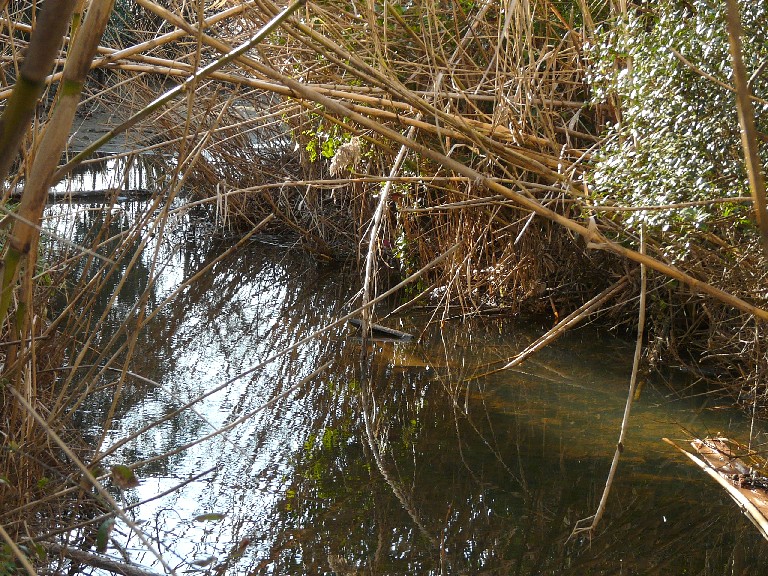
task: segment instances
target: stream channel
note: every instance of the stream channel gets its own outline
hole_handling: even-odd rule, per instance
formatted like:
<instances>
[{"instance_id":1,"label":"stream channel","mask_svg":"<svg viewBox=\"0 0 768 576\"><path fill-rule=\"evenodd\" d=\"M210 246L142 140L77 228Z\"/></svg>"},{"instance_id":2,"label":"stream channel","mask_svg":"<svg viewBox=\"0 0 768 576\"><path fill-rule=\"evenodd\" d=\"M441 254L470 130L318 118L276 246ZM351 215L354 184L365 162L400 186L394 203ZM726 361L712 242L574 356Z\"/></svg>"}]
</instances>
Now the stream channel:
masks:
<instances>
[{"instance_id":1,"label":"stream channel","mask_svg":"<svg viewBox=\"0 0 768 576\"><path fill-rule=\"evenodd\" d=\"M415 343L375 343L369 357L370 387L361 382L361 346L349 325L340 325L297 346L293 345L349 312L360 281L356 273L343 267L317 263L298 251L261 237L217 263L162 310L139 336L130 370L144 378L128 377L119 407L102 446L107 448L153 421L162 421L113 452L105 464L136 464L140 486L113 494L131 507L130 513L176 573L303 574L765 574L768 547L722 489L660 438L684 438L720 434L758 445L766 441L765 426L691 388L683 399L671 390L684 384L684 375L673 372L646 383L634 405L626 446L603 521L592 539L567 539L577 521L594 514L610 466L626 398L634 344L601 334L589 326L574 330L515 369L488 374L491 365L515 355L552 325L552 319L494 318L430 323L430 310L416 310L381 322L421 336ZM159 247L160 261L149 301L153 306L232 245L212 237L191 212L181 211ZM78 243L110 209L115 233L129 224L142 206L133 200L106 208L102 202L51 205L49 227ZM147 286L151 246L128 276L97 341L107 342ZM102 435L114 388L94 392L77 416L85 440L96 444ZM120 520L111 535L132 561L158 573L164 569ZM191 408L175 413L185 402L208 393ZM227 433L206 437L230 424Z\"/></svg>"}]
</instances>

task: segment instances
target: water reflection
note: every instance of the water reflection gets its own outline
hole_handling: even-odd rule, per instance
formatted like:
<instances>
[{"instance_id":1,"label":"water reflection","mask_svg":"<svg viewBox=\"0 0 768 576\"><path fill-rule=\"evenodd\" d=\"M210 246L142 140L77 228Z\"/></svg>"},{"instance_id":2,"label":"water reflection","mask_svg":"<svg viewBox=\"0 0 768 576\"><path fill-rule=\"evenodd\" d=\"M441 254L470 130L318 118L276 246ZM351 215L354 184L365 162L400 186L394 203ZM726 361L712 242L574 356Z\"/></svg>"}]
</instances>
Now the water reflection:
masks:
<instances>
[{"instance_id":1,"label":"water reflection","mask_svg":"<svg viewBox=\"0 0 768 576\"><path fill-rule=\"evenodd\" d=\"M533 321L481 321L430 327L416 345L374 346L362 362L360 346L342 326L294 347L297 342L346 313L355 291L353 275L255 240L223 260L216 260L230 245L193 232L194 218L185 214L179 233L160 247L160 272L149 284L150 260L127 269L112 321L98 325L105 332L93 348L117 346L108 331L131 314L133 303L149 288L149 303L158 304L186 278L208 269L158 314L139 336L117 417L104 437L105 463L138 463L141 486L125 494L136 518L177 571L244 574L721 574L739 564L751 575L766 561L766 545L716 485L676 455L660 438L720 432L746 440L752 424L738 414L708 409L707 400L675 400L662 385L646 385L634 411L630 434L604 522L591 542L566 541L576 521L595 512L614 449L631 366L631 345L601 338L589 329L574 332L514 370L483 376L495 361L514 356L545 329ZM96 443L112 396L107 387L90 395L79 413L83 432ZM116 537L132 560L159 569L126 528L119 525ZM399 328L419 332L427 317L404 317ZM92 209L80 215L83 231L94 230ZM179 409L197 398L192 409Z\"/></svg>"},{"instance_id":2,"label":"water reflection","mask_svg":"<svg viewBox=\"0 0 768 576\"><path fill-rule=\"evenodd\" d=\"M74 168L66 177L52 186L49 193L49 199L56 201L65 201L73 199L90 198L101 199L114 195L122 200L131 197L147 197L147 191L161 189L164 183L169 180L168 171L169 159L160 154L151 154L116 153L101 155L97 154ZM14 184L15 195L21 195L25 180L21 178ZM65 162L69 159L64 156L61 161Z\"/></svg>"}]
</instances>

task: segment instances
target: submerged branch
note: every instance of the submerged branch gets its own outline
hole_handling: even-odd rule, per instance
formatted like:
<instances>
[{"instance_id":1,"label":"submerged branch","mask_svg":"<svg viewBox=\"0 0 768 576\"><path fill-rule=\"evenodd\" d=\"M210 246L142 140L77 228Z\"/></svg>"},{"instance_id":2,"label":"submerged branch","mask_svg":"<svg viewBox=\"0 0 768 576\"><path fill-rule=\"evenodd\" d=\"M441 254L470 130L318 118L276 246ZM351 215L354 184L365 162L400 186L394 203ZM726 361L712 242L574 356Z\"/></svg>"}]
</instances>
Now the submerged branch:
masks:
<instances>
[{"instance_id":1,"label":"submerged branch","mask_svg":"<svg viewBox=\"0 0 768 576\"><path fill-rule=\"evenodd\" d=\"M610 286L563 319L521 352L509 360L501 367L489 372L474 377L473 379L486 376L493 373L509 369L517 366L564 334L568 330L586 318L601 307L618 292L626 286L629 280L629 276L625 276Z\"/></svg>"}]
</instances>

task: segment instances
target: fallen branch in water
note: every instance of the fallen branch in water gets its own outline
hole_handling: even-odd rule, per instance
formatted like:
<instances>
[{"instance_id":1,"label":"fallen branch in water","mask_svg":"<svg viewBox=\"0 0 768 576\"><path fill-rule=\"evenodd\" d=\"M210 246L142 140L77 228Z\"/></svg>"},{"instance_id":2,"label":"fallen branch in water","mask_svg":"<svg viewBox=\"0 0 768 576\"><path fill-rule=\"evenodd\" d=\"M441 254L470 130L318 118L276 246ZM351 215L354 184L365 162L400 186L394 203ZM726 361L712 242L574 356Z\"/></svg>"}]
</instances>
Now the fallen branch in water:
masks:
<instances>
[{"instance_id":1,"label":"fallen branch in water","mask_svg":"<svg viewBox=\"0 0 768 576\"><path fill-rule=\"evenodd\" d=\"M760 508L768 509L768 502L764 489L760 489L762 502L754 502L757 498L755 489L740 487L732 480L722 466L715 467L711 461L702 459L680 447L668 438L661 439L674 447L685 455L724 488L728 494L736 503L747 517L755 526L764 538L768 540L768 519ZM706 446L707 441L695 440L692 444L701 452L700 446ZM711 452L715 450L710 447Z\"/></svg>"},{"instance_id":2,"label":"fallen branch in water","mask_svg":"<svg viewBox=\"0 0 768 576\"><path fill-rule=\"evenodd\" d=\"M508 359L505 365L488 373L479 376L485 376L495 372L512 368L520 364L535 353L551 343L571 328L586 318L627 285L629 277L625 276L607 288L560 321L521 352L512 358Z\"/></svg>"}]
</instances>

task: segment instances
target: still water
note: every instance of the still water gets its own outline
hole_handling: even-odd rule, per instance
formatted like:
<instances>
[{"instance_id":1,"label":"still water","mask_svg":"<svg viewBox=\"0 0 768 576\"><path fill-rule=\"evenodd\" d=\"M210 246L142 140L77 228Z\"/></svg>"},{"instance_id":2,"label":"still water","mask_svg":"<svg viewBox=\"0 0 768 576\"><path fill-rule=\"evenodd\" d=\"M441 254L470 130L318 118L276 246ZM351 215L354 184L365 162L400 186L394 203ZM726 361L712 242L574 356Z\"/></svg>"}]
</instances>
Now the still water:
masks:
<instances>
[{"instance_id":1,"label":"still water","mask_svg":"<svg viewBox=\"0 0 768 576\"><path fill-rule=\"evenodd\" d=\"M646 382L634 407L628 439L604 519L593 539L567 539L577 521L595 513L617 439L631 368L633 344L601 335L589 326L575 330L515 369L492 373L492 368L521 350L552 325L552 319L503 318L431 322L431 310L421 308L380 322L420 335L414 344L376 343L364 361L352 330L345 324L307 338L350 311L360 279L342 267L321 264L266 238L255 239L211 265L232 243L215 240L190 212L181 214L177 233L170 227L156 253L159 262L152 268L148 253L131 271L101 329L104 346L147 288L150 308L175 290L184 279L206 270L158 313L138 338L115 417L106 431L102 428L115 391L108 386L92 394L78 415L84 438L108 453L103 464L134 464L141 484L120 494L135 520L175 572L223 574L580 574L764 574L768 566L768 547L719 487L660 439L721 433L754 445L767 441L763 426L701 394L679 399L663 379ZM163 568L120 520L111 536L131 560L159 573ZM78 205L59 209L62 220L86 235L100 216L99 205ZM131 203L111 208L114 227L128 226L139 207ZM394 303L377 308L380 319Z\"/></svg>"}]
</instances>

